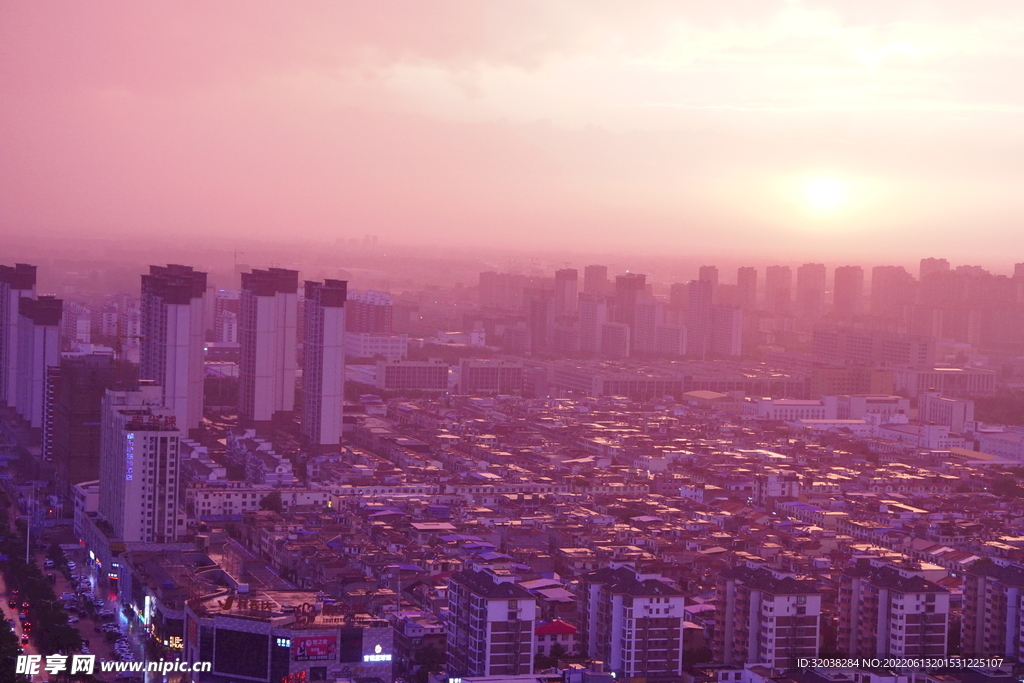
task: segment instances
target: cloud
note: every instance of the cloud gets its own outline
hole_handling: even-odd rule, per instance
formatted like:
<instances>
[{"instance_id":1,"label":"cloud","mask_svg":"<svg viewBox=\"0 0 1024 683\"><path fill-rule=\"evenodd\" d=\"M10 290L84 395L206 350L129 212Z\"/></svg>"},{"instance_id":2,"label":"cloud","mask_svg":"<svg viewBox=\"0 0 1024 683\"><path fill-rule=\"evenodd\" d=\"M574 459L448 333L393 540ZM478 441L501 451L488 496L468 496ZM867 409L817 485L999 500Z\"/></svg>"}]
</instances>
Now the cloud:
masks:
<instances>
[{"instance_id":1,"label":"cloud","mask_svg":"<svg viewBox=\"0 0 1024 683\"><path fill-rule=\"evenodd\" d=\"M362 234L369 226L397 239L462 242L645 245L650 248L837 249L855 244L854 231L815 224L778 188L790 179L826 172L877 187L876 200L845 219L867 237L905 230L904 249L917 240L954 239L960 222L984 205L994 245L1023 211L1010 188L1021 176L1022 92L1014 86L1024 61L1024 7L1012 2L940 3L744 1L726 2L310 2L224 2L5 3L0 8L0 218L4 226L257 234Z\"/></svg>"}]
</instances>

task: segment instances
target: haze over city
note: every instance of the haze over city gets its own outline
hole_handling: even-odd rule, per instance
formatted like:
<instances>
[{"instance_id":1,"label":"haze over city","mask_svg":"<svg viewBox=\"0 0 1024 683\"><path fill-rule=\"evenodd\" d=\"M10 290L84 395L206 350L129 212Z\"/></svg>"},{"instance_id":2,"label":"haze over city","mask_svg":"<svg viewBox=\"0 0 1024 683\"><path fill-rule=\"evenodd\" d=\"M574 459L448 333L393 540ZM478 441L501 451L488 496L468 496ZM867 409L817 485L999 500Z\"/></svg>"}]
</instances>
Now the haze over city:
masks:
<instances>
[{"instance_id":1,"label":"haze over city","mask_svg":"<svg viewBox=\"0 0 1024 683\"><path fill-rule=\"evenodd\" d=\"M844 0L353 2L10 0L0 8L0 683L845 683L1021 683L1024 679L1024 93L1024 2Z\"/></svg>"},{"instance_id":2,"label":"haze over city","mask_svg":"<svg viewBox=\"0 0 1024 683\"><path fill-rule=\"evenodd\" d=\"M272 3L4 3L0 25L0 229L7 234L131 236L172 234L318 241L372 232L394 244L593 250L832 261L844 258L911 263L924 256L955 251L967 261L1009 270L1005 247L1020 245L1022 96L1015 74L1024 66L1024 8L1015 3L739 2L614 3L316 3L295 7Z\"/></svg>"}]
</instances>

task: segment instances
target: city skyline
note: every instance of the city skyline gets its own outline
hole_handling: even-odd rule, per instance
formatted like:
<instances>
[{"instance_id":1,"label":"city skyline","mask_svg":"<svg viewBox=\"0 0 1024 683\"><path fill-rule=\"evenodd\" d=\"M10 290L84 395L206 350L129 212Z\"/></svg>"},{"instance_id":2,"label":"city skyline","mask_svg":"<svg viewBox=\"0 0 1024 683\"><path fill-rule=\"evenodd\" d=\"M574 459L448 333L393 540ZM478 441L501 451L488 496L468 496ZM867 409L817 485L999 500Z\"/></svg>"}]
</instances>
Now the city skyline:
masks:
<instances>
[{"instance_id":1,"label":"city skyline","mask_svg":"<svg viewBox=\"0 0 1024 683\"><path fill-rule=\"evenodd\" d=\"M78 680L87 683L514 683L1021 683L1024 679L1024 196L1023 3L1018 1L654 0L636 4L577 0L274 3L269 0L35 2L0 2L0 612L0 683Z\"/></svg>"}]
</instances>

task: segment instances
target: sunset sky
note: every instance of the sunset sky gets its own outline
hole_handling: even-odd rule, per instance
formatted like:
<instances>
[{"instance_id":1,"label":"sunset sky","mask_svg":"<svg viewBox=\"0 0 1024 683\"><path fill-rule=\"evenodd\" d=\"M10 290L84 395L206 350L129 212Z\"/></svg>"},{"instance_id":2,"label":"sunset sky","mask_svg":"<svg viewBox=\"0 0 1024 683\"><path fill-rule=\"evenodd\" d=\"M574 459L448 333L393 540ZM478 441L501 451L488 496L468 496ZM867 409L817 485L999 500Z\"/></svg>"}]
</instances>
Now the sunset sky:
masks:
<instances>
[{"instance_id":1,"label":"sunset sky","mask_svg":"<svg viewBox=\"0 0 1024 683\"><path fill-rule=\"evenodd\" d=\"M200 2L11 0L0 4L0 231L215 235L328 239L374 233L391 242L616 250L828 260L903 261L937 254L958 263L1007 264L1024 257L1024 2L821 1L579 2Z\"/></svg>"}]
</instances>

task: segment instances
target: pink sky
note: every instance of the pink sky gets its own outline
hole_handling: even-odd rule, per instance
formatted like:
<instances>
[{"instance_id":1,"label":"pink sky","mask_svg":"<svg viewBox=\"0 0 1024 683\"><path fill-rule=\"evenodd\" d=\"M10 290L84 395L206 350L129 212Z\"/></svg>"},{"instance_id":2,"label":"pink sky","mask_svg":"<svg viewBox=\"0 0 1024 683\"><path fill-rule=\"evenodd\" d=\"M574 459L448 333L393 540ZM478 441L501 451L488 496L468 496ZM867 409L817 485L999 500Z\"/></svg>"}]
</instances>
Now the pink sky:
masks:
<instances>
[{"instance_id":1,"label":"pink sky","mask_svg":"<svg viewBox=\"0 0 1024 683\"><path fill-rule=\"evenodd\" d=\"M795 2L597 2L199 2L18 0L0 5L0 230L211 234L315 239L374 233L394 242L563 247L790 258L900 260L932 255L991 263L1024 261L1024 86L1024 4L1017 2ZM806 187L819 177L833 179L844 188L841 205L823 212L807 203Z\"/></svg>"}]
</instances>

